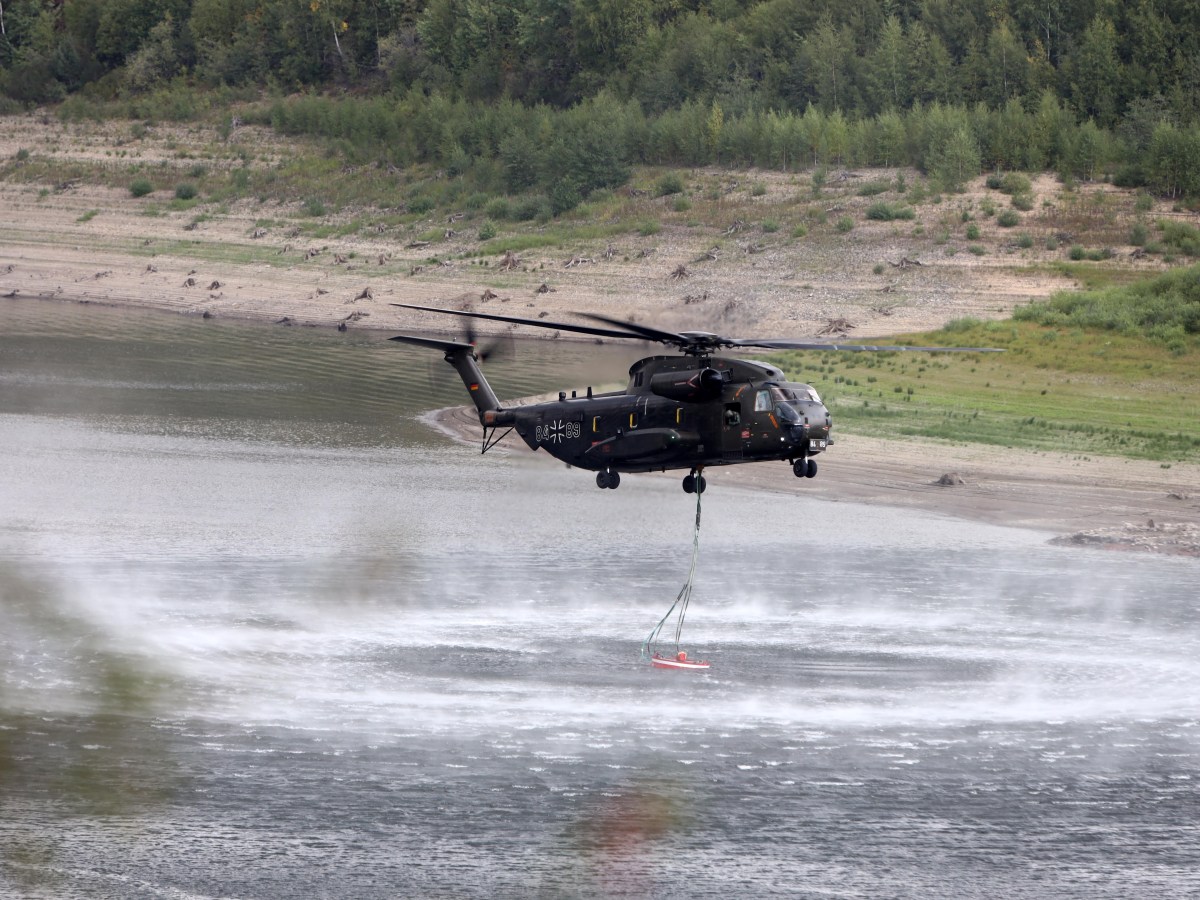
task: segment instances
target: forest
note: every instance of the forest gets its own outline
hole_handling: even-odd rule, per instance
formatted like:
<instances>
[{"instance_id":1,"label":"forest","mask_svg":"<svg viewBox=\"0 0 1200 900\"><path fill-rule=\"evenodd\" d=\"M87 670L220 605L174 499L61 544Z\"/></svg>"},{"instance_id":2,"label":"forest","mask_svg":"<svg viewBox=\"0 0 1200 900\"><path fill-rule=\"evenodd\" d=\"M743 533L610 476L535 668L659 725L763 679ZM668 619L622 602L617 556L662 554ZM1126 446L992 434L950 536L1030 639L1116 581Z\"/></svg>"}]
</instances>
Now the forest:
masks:
<instances>
[{"instance_id":1,"label":"forest","mask_svg":"<svg viewBox=\"0 0 1200 900\"><path fill-rule=\"evenodd\" d=\"M624 184L632 165L733 165L789 169L838 165L914 166L949 191L982 171L1057 171L1064 179L1105 179L1190 203L1200 196L1200 5L1191 0L842 0L153 0L9 0L0 4L0 112L55 105L59 115L182 119L237 108L239 117L290 133L324 135L347 157L398 166L429 163L471 180L483 191L544 196L555 214L572 208L592 191Z\"/></svg>"}]
</instances>

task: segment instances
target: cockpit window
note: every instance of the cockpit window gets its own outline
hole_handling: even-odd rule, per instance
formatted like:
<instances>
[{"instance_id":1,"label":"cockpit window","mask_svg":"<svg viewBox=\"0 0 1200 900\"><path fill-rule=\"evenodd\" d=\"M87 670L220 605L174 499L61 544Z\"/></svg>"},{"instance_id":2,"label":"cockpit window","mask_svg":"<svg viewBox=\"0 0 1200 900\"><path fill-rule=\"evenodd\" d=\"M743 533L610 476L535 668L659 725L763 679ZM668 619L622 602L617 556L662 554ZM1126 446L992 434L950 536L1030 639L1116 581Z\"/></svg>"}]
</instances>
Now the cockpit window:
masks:
<instances>
[{"instance_id":1,"label":"cockpit window","mask_svg":"<svg viewBox=\"0 0 1200 900\"><path fill-rule=\"evenodd\" d=\"M755 402L755 411L758 412L770 411L772 407L771 398L771 392L766 389L762 389L757 392Z\"/></svg>"},{"instance_id":2,"label":"cockpit window","mask_svg":"<svg viewBox=\"0 0 1200 900\"><path fill-rule=\"evenodd\" d=\"M780 421L787 424L796 423L800 421L801 415L795 407L786 403L780 402L775 405L774 413Z\"/></svg>"},{"instance_id":3,"label":"cockpit window","mask_svg":"<svg viewBox=\"0 0 1200 900\"><path fill-rule=\"evenodd\" d=\"M774 400L784 402L811 402L820 403L821 401L816 391L807 385L793 383L784 385L772 385L770 389Z\"/></svg>"}]
</instances>

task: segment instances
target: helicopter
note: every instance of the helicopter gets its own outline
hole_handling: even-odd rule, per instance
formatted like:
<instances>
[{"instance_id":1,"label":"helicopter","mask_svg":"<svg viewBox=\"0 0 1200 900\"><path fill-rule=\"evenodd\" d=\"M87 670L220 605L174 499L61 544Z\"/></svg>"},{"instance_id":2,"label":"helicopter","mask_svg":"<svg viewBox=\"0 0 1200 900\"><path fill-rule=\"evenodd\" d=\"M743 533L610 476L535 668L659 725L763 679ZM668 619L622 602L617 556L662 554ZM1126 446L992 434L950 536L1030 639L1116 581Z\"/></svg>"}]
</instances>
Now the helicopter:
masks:
<instances>
[{"instance_id":1,"label":"helicopter","mask_svg":"<svg viewBox=\"0 0 1200 900\"><path fill-rule=\"evenodd\" d=\"M465 341L448 341L413 335L396 335L389 340L439 350L463 380L483 427L482 453L486 453L513 431L533 450L542 449L570 466L596 472L596 485L602 489L617 489L622 474L687 469L681 485L686 493L702 493L706 487L704 468L765 461L787 461L796 477L813 478L818 473L815 457L833 445L831 414L812 385L789 381L782 370L766 362L717 356L720 350L743 348L771 350L949 352L1003 352L995 348L848 345L775 338L732 338L701 331L672 332L599 314L576 314L600 325L565 323L464 310L393 303L407 309L571 332L605 338L660 342L682 354L649 356L632 364L626 389L604 393L559 391L558 400L505 408L478 367L485 354L477 352L472 330Z\"/></svg>"}]
</instances>

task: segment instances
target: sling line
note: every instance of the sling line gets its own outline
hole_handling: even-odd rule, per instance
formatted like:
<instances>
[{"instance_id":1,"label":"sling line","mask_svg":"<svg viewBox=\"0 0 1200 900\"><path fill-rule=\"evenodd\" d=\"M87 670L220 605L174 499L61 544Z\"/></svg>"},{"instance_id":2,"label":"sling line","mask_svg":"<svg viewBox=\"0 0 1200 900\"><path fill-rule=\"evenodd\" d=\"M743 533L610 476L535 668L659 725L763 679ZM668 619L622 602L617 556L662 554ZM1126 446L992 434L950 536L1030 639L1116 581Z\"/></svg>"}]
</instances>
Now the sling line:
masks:
<instances>
[{"instance_id":1,"label":"sling line","mask_svg":"<svg viewBox=\"0 0 1200 900\"><path fill-rule=\"evenodd\" d=\"M698 555L701 517L701 491L696 491L696 510L692 553L690 567L687 579L672 605L644 641L640 650L640 658L649 661L657 651L662 628L676 611L678 616L675 628L674 639L675 650L678 654L682 630L692 591Z\"/></svg>"}]
</instances>

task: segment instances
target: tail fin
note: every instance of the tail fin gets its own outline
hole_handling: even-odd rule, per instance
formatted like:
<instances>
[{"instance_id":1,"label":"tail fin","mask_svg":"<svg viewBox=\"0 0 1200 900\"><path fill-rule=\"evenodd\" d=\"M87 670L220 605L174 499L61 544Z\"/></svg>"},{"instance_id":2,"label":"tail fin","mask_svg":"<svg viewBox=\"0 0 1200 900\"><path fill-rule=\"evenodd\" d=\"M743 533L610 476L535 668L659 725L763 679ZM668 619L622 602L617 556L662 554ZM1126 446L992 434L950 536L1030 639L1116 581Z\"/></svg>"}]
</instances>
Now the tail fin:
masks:
<instances>
[{"instance_id":1,"label":"tail fin","mask_svg":"<svg viewBox=\"0 0 1200 900\"><path fill-rule=\"evenodd\" d=\"M483 422L485 413L500 410L500 404L495 394L484 377L478 365L474 349L471 344L404 335L391 337L390 340L442 350L446 361L459 373L478 411L481 423Z\"/></svg>"}]
</instances>

